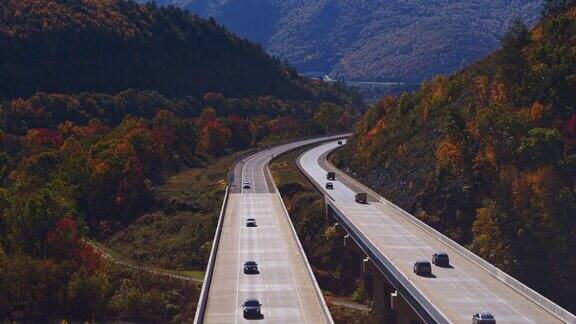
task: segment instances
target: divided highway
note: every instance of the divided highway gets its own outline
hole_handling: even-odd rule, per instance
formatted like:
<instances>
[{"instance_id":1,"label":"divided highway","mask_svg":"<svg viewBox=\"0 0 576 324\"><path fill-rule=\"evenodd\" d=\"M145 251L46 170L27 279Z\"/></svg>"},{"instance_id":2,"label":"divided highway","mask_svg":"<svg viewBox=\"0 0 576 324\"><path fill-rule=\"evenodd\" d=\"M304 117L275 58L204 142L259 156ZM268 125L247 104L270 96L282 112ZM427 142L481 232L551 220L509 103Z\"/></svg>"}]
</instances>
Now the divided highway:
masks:
<instances>
[{"instance_id":1,"label":"divided highway","mask_svg":"<svg viewBox=\"0 0 576 324\"><path fill-rule=\"evenodd\" d=\"M541 296L540 303L533 301L496 277L464 255L458 252L456 246L447 244L412 221L396 207L326 162L326 155L339 146L335 141L311 149L300 156L298 163L307 176L329 197L327 201L340 211L352 228L368 240L379 251L374 251L384 256L408 283L438 312L445 322L462 323L471 323L473 314L481 312L491 312L499 323L558 323L565 322L576 323L576 317ZM451 267L444 268L432 266L433 276L427 277L417 276L413 271L413 263L419 259L430 260L433 253L438 251L447 252L450 258ZM337 175L333 190L325 190L327 171L336 171ZM355 192L369 192L368 204L355 203ZM545 303L549 307L555 308L563 319L542 308Z\"/></svg>"},{"instance_id":2,"label":"divided highway","mask_svg":"<svg viewBox=\"0 0 576 324\"><path fill-rule=\"evenodd\" d=\"M332 319L288 216L282 201L273 183L268 170L268 164L273 157L299 147L342 137L342 135L302 141L270 148L253 154L245 158L236 165L234 175L225 206L219 242L215 242L217 247L214 252L212 276L205 281L207 300L205 304L200 300L197 323L235 323L247 321L243 315L242 303L249 298L256 298L262 305L262 317L259 322L280 323L333 323ZM259 274L244 274L243 269L244 261L254 261L258 263ZM256 218L257 227L246 227L247 218ZM243 188L243 183L249 183L249 187Z\"/></svg>"}]
</instances>

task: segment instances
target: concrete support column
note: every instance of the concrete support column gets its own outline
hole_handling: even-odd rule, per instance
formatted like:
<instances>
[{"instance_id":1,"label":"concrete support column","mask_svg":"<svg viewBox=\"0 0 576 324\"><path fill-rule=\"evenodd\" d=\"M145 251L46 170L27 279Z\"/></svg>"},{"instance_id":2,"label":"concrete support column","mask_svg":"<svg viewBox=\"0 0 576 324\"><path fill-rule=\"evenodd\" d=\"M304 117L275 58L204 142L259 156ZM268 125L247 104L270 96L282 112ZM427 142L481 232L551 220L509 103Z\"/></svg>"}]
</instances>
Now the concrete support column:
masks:
<instances>
[{"instance_id":1,"label":"concrete support column","mask_svg":"<svg viewBox=\"0 0 576 324\"><path fill-rule=\"evenodd\" d=\"M401 324L424 324L420 318L412 308L398 292L393 292L391 295L391 304L392 308L396 314L396 323Z\"/></svg>"}]
</instances>

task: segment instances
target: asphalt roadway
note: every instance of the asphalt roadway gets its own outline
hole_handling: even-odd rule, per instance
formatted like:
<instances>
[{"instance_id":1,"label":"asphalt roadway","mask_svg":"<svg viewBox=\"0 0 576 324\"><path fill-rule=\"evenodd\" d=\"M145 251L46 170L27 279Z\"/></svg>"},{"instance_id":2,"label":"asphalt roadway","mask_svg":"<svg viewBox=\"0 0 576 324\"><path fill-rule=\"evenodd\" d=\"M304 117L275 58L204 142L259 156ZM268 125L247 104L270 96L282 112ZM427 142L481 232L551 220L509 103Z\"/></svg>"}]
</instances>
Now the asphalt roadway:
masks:
<instances>
[{"instance_id":1,"label":"asphalt roadway","mask_svg":"<svg viewBox=\"0 0 576 324\"><path fill-rule=\"evenodd\" d=\"M317 285L314 278L309 275L298 245L298 238L293 235L288 217L285 213L280 197L276 194L268 170L268 163L274 157L295 148L338 137L333 136L282 145L258 152L239 162L236 166L224 220L220 242L216 257L213 277L209 292L206 313L204 319L204 323L236 323L250 321L243 317L242 304L246 298L257 298L262 305L263 317L256 322L283 323L331 323L331 318L323 306L324 301L315 292ZM259 274L243 274L243 265L244 261L256 261L259 266ZM257 227L246 227L246 218L256 218ZM242 189L242 182L250 183L250 189Z\"/></svg>"},{"instance_id":2,"label":"asphalt roadway","mask_svg":"<svg viewBox=\"0 0 576 324\"><path fill-rule=\"evenodd\" d=\"M481 268L471 261L409 221L404 217L372 195L368 204L359 204L354 201L356 191L368 192L364 186L326 163L326 154L339 146L336 142L330 142L310 149L300 157L299 162L304 171L310 176L323 188L326 182L326 174L328 170L337 172L337 179L334 183L334 190L326 190L327 194L334 199L336 205L377 248L451 323L471 323L473 314L480 312L490 312L495 316L497 323L562 323L558 318ZM416 260L423 259L431 261L432 254L437 251L448 252L450 259L451 267L443 268L432 265L433 276L427 277L417 276L413 271L413 264Z\"/></svg>"}]
</instances>

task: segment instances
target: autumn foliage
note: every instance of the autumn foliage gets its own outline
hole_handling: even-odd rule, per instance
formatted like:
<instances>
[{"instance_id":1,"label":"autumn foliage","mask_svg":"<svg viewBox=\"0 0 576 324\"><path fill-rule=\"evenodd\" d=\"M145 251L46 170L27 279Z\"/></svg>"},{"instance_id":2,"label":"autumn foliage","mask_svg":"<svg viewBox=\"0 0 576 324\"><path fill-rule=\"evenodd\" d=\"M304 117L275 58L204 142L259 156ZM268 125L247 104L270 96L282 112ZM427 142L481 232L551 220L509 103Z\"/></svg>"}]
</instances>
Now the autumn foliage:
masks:
<instances>
[{"instance_id":1,"label":"autumn foliage","mask_svg":"<svg viewBox=\"0 0 576 324\"><path fill-rule=\"evenodd\" d=\"M576 112L576 46L576 15L573 1L547 1L551 14L545 14L532 33L520 22L514 22L502 42L502 50L451 77L438 77L424 84L419 92L401 95L396 102L386 99L371 108L357 124L355 135L337 162L364 178L384 195L525 283L571 310L576 310L573 294L576 289L576 264L571 256L576 249Z\"/></svg>"}]
</instances>

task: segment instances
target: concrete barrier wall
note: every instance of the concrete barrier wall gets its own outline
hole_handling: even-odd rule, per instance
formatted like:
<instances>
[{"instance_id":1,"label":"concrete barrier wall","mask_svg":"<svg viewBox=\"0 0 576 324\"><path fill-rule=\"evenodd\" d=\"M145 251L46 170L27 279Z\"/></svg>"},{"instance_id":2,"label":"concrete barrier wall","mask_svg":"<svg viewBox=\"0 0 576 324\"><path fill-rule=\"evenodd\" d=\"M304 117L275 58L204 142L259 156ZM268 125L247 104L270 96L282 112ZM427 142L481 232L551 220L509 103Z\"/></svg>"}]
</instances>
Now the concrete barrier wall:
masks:
<instances>
[{"instance_id":1,"label":"concrete barrier wall","mask_svg":"<svg viewBox=\"0 0 576 324\"><path fill-rule=\"evenodd\" d=\"M463 256L480 267L485 270L510 287L534 302L564 322L572 324L576 324L576 316L517 280L503 271L499 269L480 257L423 222L381 196L371 189L365 186L327 161L329 168L338 172L339 175L347 178L352 181L356 182L359 186L365 189L371 195L375 196L379 201L398 212L402 216L429 234L455 250Z\"/></svg>"},{"instance_id":2,"label":"concrete barrier wall","mask_svg":"<svg viewBox=\"0 0 576 324\"><path fill-rule=\"evenodd\" d=\"M396 211L411 222L434 237L458 252L462 255L488 272L507 285L534 302L566 323L576 323L576 316L561 307L517 280L459 244L434 229L425 223L418 219L384 198L378 195L380 201Z\"/></svg>"},{"instance_id":3,"label":"concrete barrier wall","mask_svg":"<svg viewBox=\"0 0 576 324\"><path fill-rule=\"evenodd\" d=\"M296 231L290 217L280 193L277 188L276 184L274 183L275 192L278 196L281 202L287 221L290 225L291 231L295 242L300 252L299 255L304 266L306 270L308 279L313 288L320 307L326 323L334 324L334 322L324 298L324 297L316 279L310 264L307 258L304 250L299 239ZM273 183L275 181L272 179Z\"/></svg>"},{"instance_id":4,"label":"concrete barrier wall","mask_svg":"<svg viewBox=\"0 0 576 324\"><path fill-rule=\"evenodd\" d=\"M200 324L204 322L204 317L206 309L211 282L214 269L215 260L221 235L225 212L227 206L231 183L226 188L225 194L220 214L206 271L193 323ZM236 157L229 171L228 179L231 179L230 174L233 174L237 164L247 157L254 154L268 149L272 147L278 146L289 143L294 141L282 141L277 143L265 145L261 147L252 149L245 152ZM330 135L323 135L313 136L299 140L297 141L307 140L324 137L342 135L342 138L349 136L351 133L337 133ZM332 319L328 310L329 323L333 323ZM323 296L320 294L322 302L327 309ZM296 238L301 250L303 251L299 241L296 235ZM313 277L315 285L320 290L314 277ZM281 200L281 197L275 186L275 189ZM290 151L284 152L283 154L289 153ZM305 263L309 266L307 259Z\"/></svg>"},{"instance_id":5,"label":"concrete barrier wall","mask_svg":"<svg viewBox=\"0 0 576 324\"><path fill-rule=\"evenodd\" d=\"M228 185L226 189L224 198L218 221L215 235L203 283L194 319L194 323L199 324L203 323L208 299L209 291L211 283L214 270L215 261L219 244L225 213L227 207L230 188Z\"/></svg>"},{"instance_id":6,"label":"concrete barrier wall","mask_svg":"<svg viewBox=\"0 0 576 324\"><path fill-rule=\"evenodd\" d=\"M411 284L407 278L398 271L395 267L374 245L368 238L364 236L336 205L326 196L325 200L328 208L332 210L334 216L339 222L339 223L350 235L377 267L384 276L397 290L415 312L427 323L436 323L445 324L449 323L445 316L428 300L425 298L418 288Z\"/></svg>"}]
</instances>

